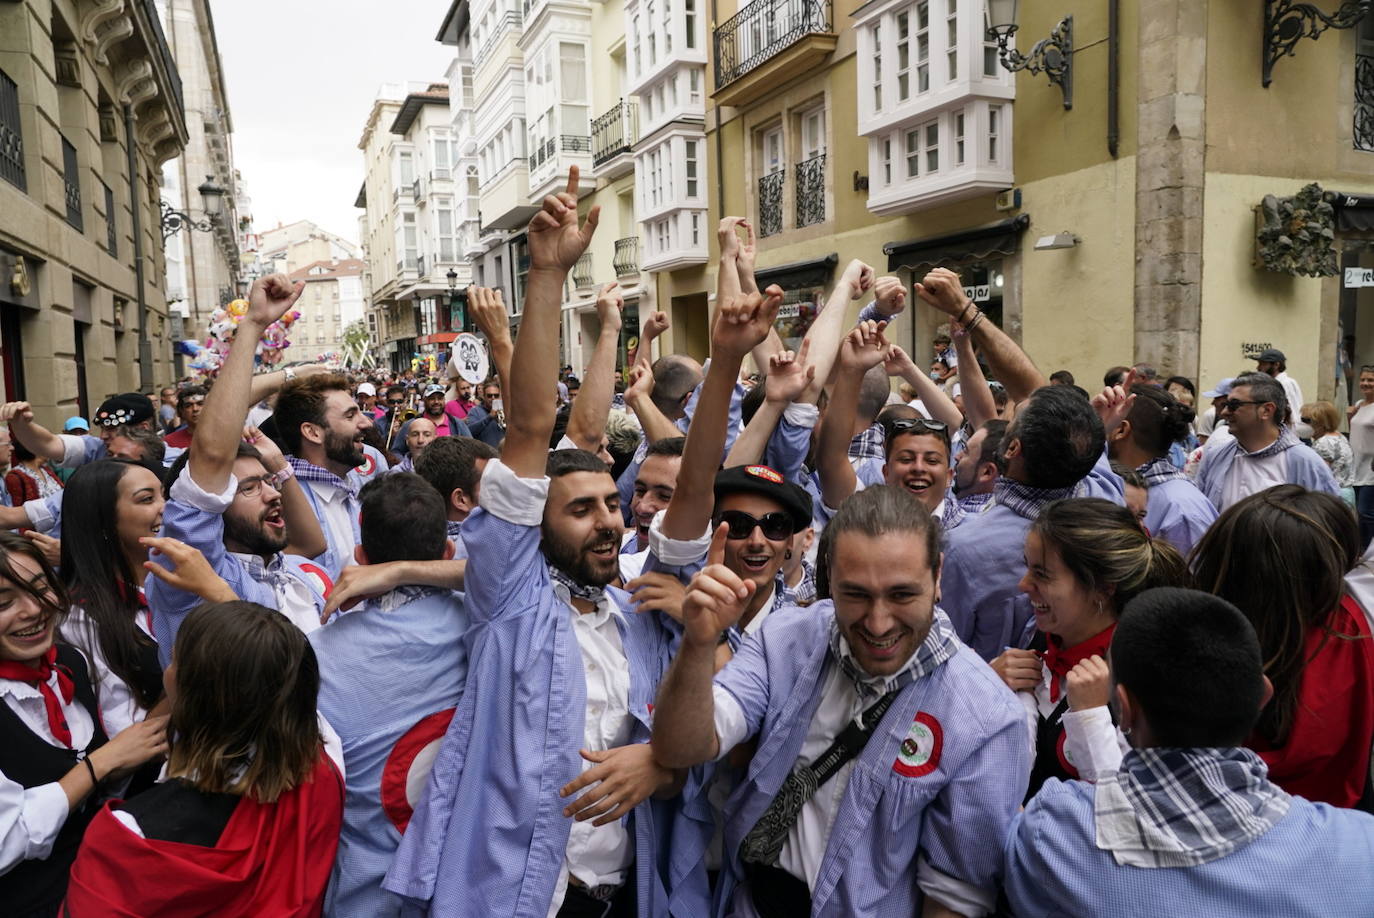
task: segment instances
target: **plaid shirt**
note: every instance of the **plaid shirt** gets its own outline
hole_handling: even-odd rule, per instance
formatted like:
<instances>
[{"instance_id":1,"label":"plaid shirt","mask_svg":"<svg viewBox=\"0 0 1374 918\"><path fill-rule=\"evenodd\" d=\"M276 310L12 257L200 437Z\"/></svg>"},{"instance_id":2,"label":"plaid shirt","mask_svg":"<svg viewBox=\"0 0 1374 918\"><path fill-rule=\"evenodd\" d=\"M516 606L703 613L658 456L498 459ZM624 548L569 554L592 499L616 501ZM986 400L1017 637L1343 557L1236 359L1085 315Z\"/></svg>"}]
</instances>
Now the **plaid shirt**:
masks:
<instances>
[{"instance_id":1,"label":"plaid shirt","mask_svg":"<svg viewBox=\"0 0 1374 918\"><path fill-rule=\"evenodd\" d=\"M291 466L298 481L306 482L311 481L333 485L344 491L353 499L357 498L358 488L357 484L349 478L342 478L331 472L294 456L287 456L286 460Z\"/></svg>"},{"instance_id":2,"label":"plaid shirt","mask_svg":"<svg viewBox=\"0 0 1374 918\"><path fill-rule=\"evenodd\" d=\"M1178 479L1187 479L1186 475L1172 464L1167 456L1162 456L1135 469L1145 481L1148 487L1152 488L1171 480Z\"/></svg>"},{"instance_id":3,"label":"plaid shirt","mask_svg":"<svg viewBox=\"0 0 1374 918\"><path fill-rule=\"evenodd\" d=\"M1118 864L1146 868L1199 866L1220 859L1264 834L1288 813L1292 798L1268 780L1266 764L1253 752L1243 748L1146 748L1128 752L1118 773L1099 778L1093 798L1097 848L1111 852Z\"/></svg>"},{"instance_id":4,"label":"plaid shirt","mask_svg":"<svg viewBox=\"0 0 1374 918\"><path fill-rule=\"evenodd\" d=\"M994 495L991 491L973 494L959 499L959 505L966 515L981 513L986 506L991 502Z\"/></svg>"},{"instance_id":5,"label":"plaid shirt","mask_svg":"<svg viewBox=\"0 0 1374 918\"><path fill-rule=\"evenodd\" d=\"M1054 489L1034 488L1006 477L1000 477L995 484L993 494L997 504L1005 506L1015 514L1025 519L1035 520L1046 505L1054 501L1074 496L1077 487Z\"/></svg>"},{"instance_id":6,"label":"plaid shirt","mask_svg":"<svg viewBox=\"0 0 1374 918\"><path fill-rule=\"evenodd\" d=\"M795 588L788 586L781 571L776 575L775 588L775 594L779 599L783 606L789 605L804 606L816 601L817 595L814 566L807 561L803 559L801 563L802 576Z\"/></svg>"},{"instance_id":7,"label":"plaid shirt","mask_svg":"<svg viewBox=\"0 0 1374 918\"><path fill-rule=\"evenodd\" d=\"M882 426L878 424L873 424L852 439L849 445L848 454L851 459L868 458L885 459L885 435Z\"/></svg>"}]
</instances>

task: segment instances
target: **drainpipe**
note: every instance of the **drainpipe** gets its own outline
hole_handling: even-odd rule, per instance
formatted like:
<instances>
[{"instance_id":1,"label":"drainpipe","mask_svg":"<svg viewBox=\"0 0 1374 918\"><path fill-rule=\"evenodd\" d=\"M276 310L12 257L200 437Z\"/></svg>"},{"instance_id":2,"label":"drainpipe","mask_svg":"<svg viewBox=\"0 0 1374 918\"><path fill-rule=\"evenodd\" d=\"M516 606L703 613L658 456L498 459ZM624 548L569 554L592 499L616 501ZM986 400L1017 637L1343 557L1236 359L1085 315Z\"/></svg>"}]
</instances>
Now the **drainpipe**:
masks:
<instances>
[{"instance_id":1,"label":"drainpipe","mask_svg":"<svg viewBox=\"0 0 1374 918\"><path fill-rule=\"evenodd\" d=\"M126 102L123 107L128 162L136 291L138 315L138 340L139 392L151 393L153 389L151 344L148 337L148 310L145 292L145 283L141 226L141 196L139 191L136 141L134 127L134 115L132 105Z\"/></svg>"},{"instance_id":2,"label":"drainpipe","mask_svg":"<svg viewBox=\"0 0 1374 918\"><path fill-rule=\"evenodd\" d=\"M1110 156L1115 159L1118 155L1119 127L1119 0L1108 0L1108 58L1107 89L1107 143Z\"/></svg>"}]
</instances>

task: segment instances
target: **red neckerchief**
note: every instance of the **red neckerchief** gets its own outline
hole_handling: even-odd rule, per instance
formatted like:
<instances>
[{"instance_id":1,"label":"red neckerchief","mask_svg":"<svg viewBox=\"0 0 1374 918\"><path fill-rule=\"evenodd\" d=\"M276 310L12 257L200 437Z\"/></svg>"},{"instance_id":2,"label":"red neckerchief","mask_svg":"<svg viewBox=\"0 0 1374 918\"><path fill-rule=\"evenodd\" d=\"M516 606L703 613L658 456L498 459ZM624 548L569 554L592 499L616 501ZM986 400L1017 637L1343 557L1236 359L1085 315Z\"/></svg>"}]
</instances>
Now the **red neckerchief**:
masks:
<instances>
[{"instance_id":1,"label":"red neckerchief","mask_svg":"<svg viewBox=\"0 0 1374 918\"><path fill-rule=\"evenodd\" d=\"M1105 657L1116 625L1115 623L1096 635L1072 647L1066 648L1060 647L1060 640L1056 635L1046 634L1046 649L1042 654L1042 660L1051 673L1050 686L1050 701L1055 702L1059 699L1061 681L1073 667L1083 660L1096 655Z\"/></svg>"},{"instance_id":2,"label":"red neckerchief","mask_svg":"<svg viewBox=\"0 0 1374 918\"><path fill-rule=\"evenodd\" d=\"M37 668L13 661L0 662L0 677L36 686L43 697L49 726L54 737L68 747L72 749L72 736L62 707L63 703L70 704L74 696L74 683L66 667L56 664L56 646L52 645L42 657ZM62 699L60 703L48 681L55 670Z\"/></svg>"}]
</instances>

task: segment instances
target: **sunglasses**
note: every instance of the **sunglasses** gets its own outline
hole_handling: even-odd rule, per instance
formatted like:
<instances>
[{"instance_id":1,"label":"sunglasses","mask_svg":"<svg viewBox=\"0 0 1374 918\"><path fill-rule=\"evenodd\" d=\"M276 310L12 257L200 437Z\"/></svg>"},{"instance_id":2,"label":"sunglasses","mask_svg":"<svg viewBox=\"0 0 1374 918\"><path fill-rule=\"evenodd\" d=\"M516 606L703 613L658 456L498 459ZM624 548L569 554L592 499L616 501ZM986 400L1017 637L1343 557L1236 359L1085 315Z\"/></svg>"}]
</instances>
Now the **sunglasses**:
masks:
<instances>
[{"instance_id":1,"label":"sunglasses","mask_svg":"<svg viewBox=\"0 0 1374 918\"><path fill-rule=\"evenodd\" d=\"M1229 399L1221 404L1220 408L1232 413L1236 412L1242 407L1246 405L1256 405L1265 404L1266 402L1262 400L1247 400Z\"/></svg>"},{"instance_id":2,"label":"sunglasses","mask_svg":"<svg viewBox=\"0 0 1374 918\"><path fill-rule=\"evenodd\" d=\"M760 528L765 538L772 541L782 541L790 538L795 533L795 527L792 519L788 514L776 511L768 513L759 518L738 510L726 510L719 513L714 525L718 525L723 522L728 525L727 538L733 540L742 540L748 538L756 527Z\"/></svg>"},{"instance_id":3,"label":"sunglasses","mask_svg":"<svg viewBox=\"0 0 1374 918\"><path fill-rule=\"evenodd\" d=\"M902 434L914 433L919 434L932 434L937 436L948 445L949 440L948 425L940 421L918 418L896 418L884 422L886 436L890 439Z\"/></svg>"}]
</instances>

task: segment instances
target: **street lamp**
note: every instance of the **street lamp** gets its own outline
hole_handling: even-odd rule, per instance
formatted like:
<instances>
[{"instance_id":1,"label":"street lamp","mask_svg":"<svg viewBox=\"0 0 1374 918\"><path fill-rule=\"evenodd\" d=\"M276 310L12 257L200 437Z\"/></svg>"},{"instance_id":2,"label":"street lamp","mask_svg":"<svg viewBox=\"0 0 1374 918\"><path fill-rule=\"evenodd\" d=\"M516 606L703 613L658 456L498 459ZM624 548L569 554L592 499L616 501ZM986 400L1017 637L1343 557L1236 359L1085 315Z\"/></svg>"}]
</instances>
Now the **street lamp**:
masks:
<instances>
[{"instance_id":1,"label":"street lamp","mask_svg":"<svg viewBox=\"0 0 1374 918\"><path fill-rule=\"evenodd\" d=\"M446 273L450 295L449 306L449 326L452 331L467 332L467 320L465 307L457 317L458 321L454 321L456 308L459 302L459 297L457 285L459 275L452 266Z\"/></svg>"},{"instance_id":2,"label":"street lamp","mask_svg":"<svg viewBox=\"0 0 1374 918\"><path fill-rule=\"evenodd\" d=\"M203 232L211 232L215 229L223 209L223 198L227 193L225 189L215 184L212 176L206 175L206 181L196 188L201 197L205 218L197 221L186 212L176 210L164 201L160 201L162 238L164 242L184 227Z\"/></svg>"},{"instance_id":3,"label":"street lamp","mask_svg":"<svg viewBox=\"0 0 1374 918\"><path fill-rule=\"evenodd\" d=\"M1008 47L1010 39L1017 31L1017 14L1018 0L988 0L985 10L987 36L997 42L1001 64L1009 72L1027 71L1033 74L1046 73L1052 85L1059 85L1062 91L1066 111L1072 108L1072 45L1073 16L1067 16L1060 20L1048 37L1037 42L1026 56Z\"/></svg>"}]
</instances>

